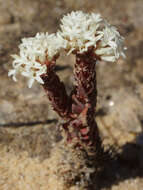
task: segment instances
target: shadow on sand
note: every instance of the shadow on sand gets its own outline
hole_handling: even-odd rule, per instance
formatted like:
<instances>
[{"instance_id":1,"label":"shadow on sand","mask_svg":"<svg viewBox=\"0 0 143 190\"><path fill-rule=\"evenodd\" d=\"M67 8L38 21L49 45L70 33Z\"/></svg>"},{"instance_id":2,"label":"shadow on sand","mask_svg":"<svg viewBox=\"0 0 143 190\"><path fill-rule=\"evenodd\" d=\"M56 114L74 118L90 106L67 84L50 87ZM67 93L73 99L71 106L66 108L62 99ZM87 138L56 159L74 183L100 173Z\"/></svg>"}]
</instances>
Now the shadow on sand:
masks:
<instances>
[{"instance_id":1,"label":"shadow on sand","mask_svg":"<svg viewBox=\"0 0 143 190\"><path fill-rule=\"evenodd\" d=\"M121 147L119 148L119 153L117 153L118 151L114 151L114 148L113 151L113 155L112 152L112 147L111 149L111 153L107 151L107 152L105 155L105 159L104 161L105 165L103 170L95 175L94 175L92 180L93 180L94 185L89 186L89 190L101 190L104 188L109 188L113 185L117 185L120 182L129 179L131 179L139 177L143 177L143 147L137 144L133 143L128 143ZM138 138L143 137L143 134L140 134Z\"/></svg>"}]
</instances>

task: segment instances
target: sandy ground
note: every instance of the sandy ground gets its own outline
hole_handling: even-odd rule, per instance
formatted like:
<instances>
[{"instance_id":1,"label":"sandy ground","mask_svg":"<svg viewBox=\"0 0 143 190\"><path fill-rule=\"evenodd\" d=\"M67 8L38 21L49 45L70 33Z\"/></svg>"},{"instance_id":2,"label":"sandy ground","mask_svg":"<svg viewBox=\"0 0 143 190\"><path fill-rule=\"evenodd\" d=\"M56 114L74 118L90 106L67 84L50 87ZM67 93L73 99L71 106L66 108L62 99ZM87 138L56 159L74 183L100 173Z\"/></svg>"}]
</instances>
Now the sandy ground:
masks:
<instances>
[{"instance_id":1,"label":"sandy ground","mask_svg":"<svg viewBox=\"0 0 143 190\"><path fill-rule=\"evenodd\" d=\"M52 110L42 88L36 83L32 89L28 89L26 80L22 78L15 84L7 75L8 71L11 67L12 59L10 55L14 53L18 53L18 46L21 38L35 35L38 32L55 32L59 25L59 19L64 14L73 10L84 10L84 11L100 13L114 25L118 27L125 39L128 49L126 53L127 57L126 60L119 59L118 64L100 62L97 66L98 98L98 102L96 118L98 123L105 146L109 144L119 148L120 154L120 159L110 166L108 171L100 176L98 183L99 190L143 190L143 136L142 132L143 126L143 50L143 4L142 0L71 0L0 0L0 190L64 190L61 182L56 179L56 175L54 169L57 163L55 158L58 158L54 151L61 138L57 125L58 117ZM58 62L57 72L65 83L68 91L71 90L73 81L72 74L72 64L74 57L68 57L62 56ZM55 179L53 183L52 179Z\"/></svg>"}]
</instances>

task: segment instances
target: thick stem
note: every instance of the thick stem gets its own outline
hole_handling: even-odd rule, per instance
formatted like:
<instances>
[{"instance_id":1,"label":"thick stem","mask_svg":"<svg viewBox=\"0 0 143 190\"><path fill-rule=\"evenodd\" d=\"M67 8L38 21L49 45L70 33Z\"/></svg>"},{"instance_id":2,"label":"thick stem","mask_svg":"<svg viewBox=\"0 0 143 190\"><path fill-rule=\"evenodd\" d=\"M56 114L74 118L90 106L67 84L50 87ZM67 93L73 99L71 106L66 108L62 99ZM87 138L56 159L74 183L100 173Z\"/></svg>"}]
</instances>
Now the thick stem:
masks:
<instances>
[{"instance_id":1,"label":"thick stem","mask_svg":"<svg viewBox=\"0 0 143 190\"><path fill-rule=\"evenodd\" d=\"M83 55L76 55L76 61L74 71L75 83L76 81L75 88L71 94L72 100L72 110L71 108L72 115L72 119L63 125L63 127L65 130L68 143L72 149L69 149L70 160L74 163L75 168L71 168L72 174L72 177L70 177L70 169L66 179L70 182L76 182L77 179L87 190L90 184L92 184L92 178L97 173L95 172L101 170L103 166L102 161L103 156L104 158L104 152L102 146L101 139L100 139L98 127L94 118L95 116L95 110L97 94L96 83L96 72L95 68L96 64L96 60L92 54L92 52L88 52ZM75 177L73 174L76 174Z\"/></svg>"},{"instance_id":2,"label":"thick stem","mask_svg":"<svg viewBox=\"0 0 143 190\"><path fill-rule=\"evenodd\" d=\"M87 103L92 104L92 106L93 108L96 104L97 93L96 84L96 71L95 69L96 65L96 61L97 61L92 52L92 50L88 52L83 54L77 54L76 57L76 61L74 71L74 76L76 84L75 83L76 91L75 89L76 93L75 94L77 99L82 103L84 104Z\"/></svg>"},{"instance_id":3,"label":"thick stem","mask_svg":"<svg viewBox=\"0 0 143 190\"><path fill-rule=\"evenodd\" d=\"M61 82L57 74L55 73L53 63L51 67L50 64L47 67L47 73L42 75L41 76L44 82L43 87L44 88L47 95L53 107L53 108L62 118L66 119L70 118L69 117L70 101L68 95L67 95L65 87L63 82Z\"/></svg>"},{"instance_id":4,"label":"thick stem","mask_svg":"<svg viewBox=\"0 0 143 190\"><path fill-rule=\"evenodd\" d=\"M92 150L94 153L97 149L101 149L101 142L98 129L96 122L94 118L95 114L95 110L97 94L96 83L96 72L95 68L96 64L96 60L92 51L92 50L84 54L77 54L76 57L76 61L74 71L75 84L75 88L73 92L72 93L72 113L73 119L69 122L65 124L64 125L65 130L67 131L68 139L69 142L72 142L74 138L78 139L77 142L77 146L83 147L81 146L85 146L88 150Z\"/></svg>"}]
</instances>

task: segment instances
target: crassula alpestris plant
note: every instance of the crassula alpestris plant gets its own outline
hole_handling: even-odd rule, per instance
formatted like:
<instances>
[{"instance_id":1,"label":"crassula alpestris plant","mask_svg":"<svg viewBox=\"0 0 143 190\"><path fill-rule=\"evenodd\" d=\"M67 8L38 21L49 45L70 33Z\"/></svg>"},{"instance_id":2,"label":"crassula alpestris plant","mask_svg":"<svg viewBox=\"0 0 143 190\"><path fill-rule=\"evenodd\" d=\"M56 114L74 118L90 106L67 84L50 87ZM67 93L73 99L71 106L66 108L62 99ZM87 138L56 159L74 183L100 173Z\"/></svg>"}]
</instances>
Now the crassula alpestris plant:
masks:
<instances>
[{"instance_id":1,"label":"crassula alpestris plant","mask_svg":"<svg viewBox=\"0 0 143 190\"><path fill-rule=\"evenodd\" d=\"M91 13L91 14L84 13L81 11L76 11L66 15L61 20L60 30L55 34L39 33L34 37L22 39L22 43L19 45L20 55L13 55L14 60L13 63L13 69L9 71L8 75L13 77L13 81L17 81L16 76L19 73L28 78L28 85L30 89L34 81L39 82L43 87L51 103L53 108L65 122L62 125L64 141L62 148L72 165L66 172L62 169L59 171L68 185L79 184L84 188L88 187L90 180L90 175L97 170L98 160L100 160L104 153L98 128L95 119L95 112L97 95L96 80L96 63L101 60L105 61L114 62L121 56L125 58L124 51L124 45L123 47L124 38L119 33L116 28L112 26L98 14ZM61 50L65 50L68 56L71 53L75 55L74 74L74 85L70 95L67 94L64 83L60 81L58 76L55 71L56 61L59 58Z\"/></svg>"}]
</instances>

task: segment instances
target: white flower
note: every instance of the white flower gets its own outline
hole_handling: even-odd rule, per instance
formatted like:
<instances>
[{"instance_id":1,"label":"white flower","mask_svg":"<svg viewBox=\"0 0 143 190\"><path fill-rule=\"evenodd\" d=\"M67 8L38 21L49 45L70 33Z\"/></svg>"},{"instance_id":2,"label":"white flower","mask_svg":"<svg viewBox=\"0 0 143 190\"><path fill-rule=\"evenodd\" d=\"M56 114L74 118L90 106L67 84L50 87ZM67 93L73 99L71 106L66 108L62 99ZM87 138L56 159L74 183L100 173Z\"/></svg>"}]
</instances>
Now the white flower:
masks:
<instances>
[{"instance_id":1,"label":"white flower","mask_svg":"<svg viewBox=\"0 0 143 190\"><path fill-rule=\"evenodd\" d=\"M75 50L79 53L82 53L88 50L89 47L94 46L95 46L96 42L102 37L102 34L98 34L97 32L98 28L100 25L99 23L103 20L102 19L99 14L86 14L81 11L75 11L77 12L72 12L69 14L68 14L62 18L60 28L61 28L61 32L59 32L59 36L60 34L67 42L67 46L66 48L68 51L69 54Z\"/></svg>"},{"instance_id":2,"label":"white flower","mask_svg":"<svg viewBox=\"0 0 143 190\"><path fill-rule=\"evenodd\" d=\"M61 31L57 34L61 35L61 37L67 41L66 51L68 51L68 54L72 52L73 53L83 53L87 51L91 47L95 49L95 54L99 59L107 61L111 61L113 62L121 56L125 57L124 50L125 49L123 45L124 39L119 33L115 27L109 25L106 21L101 18L100 14L93 14L95 13L88 14L84 13L81 11L76 11L69 14L68 14L61 19L61 26L60 24Z\"/></svg>"},{"instance_id":3,"label":"white flower","mask_svg":"<svg viewBox=\"0 0 143 190\"><path fill-rule=\"evenodd\" d=\"M98 48L95 51L95 52L102 60L114 62L116 60L121 56L125 57L124 50L125 50L124 45L124 38L122 37L114 26L110 26L105 20L104 25L104 27L102 31L101 32L103 35L101 39L98 44Z\"/></svg>"},{"instance_id":4,"label":"white flower","mask_svg":"<svg viewBox=\"0 0 143 190\"><path fill-rule=\"evenodd\" d=\"M35 37L27 38L22 39L22 43L19 46L20 51L20 55L13 55L12 57L14 58L13 65L13 69L9 71L8 76L13 76L13 80L16 81L16 75L19 73L28 78L29 78L28 85L30 89L32 85L35 80L42 84L43 84L43 81L40 76L41 75L47 72L47 67L44 63L47 61L51 61L55 55L59 53L59 51L63 46L63 49L66 45L66 43L60 36L56 36L55 34L48 35L48 33L44 34L44 33L39 34L39 32Z\"/></svg>"},{"instance_id":5,"label":"white flower","mask_svg":"<svg viewBox=\"0 0 143 190\"><path fill-rule=\"evenodd\" d=\"M20 74L28 78L29 78L28 83L28 87L31 88L33 83L34 83L35 80L42 84L43 84L43 80L40 77L41 74L46 73L47 69L46 65L43 64L43 65L37 61L35 61L29 58L22 56L15 55L11 56L15 59L13 62L13 68L15 69L10 70L8 74L8 76L12 76L14 81L17 81L16 76L18 73L22 73Z\"/></svg>"}]
</instances>

